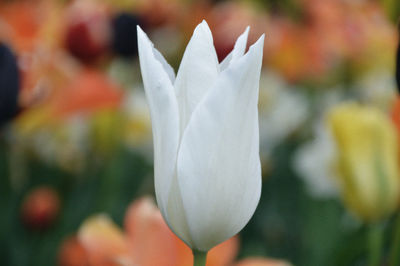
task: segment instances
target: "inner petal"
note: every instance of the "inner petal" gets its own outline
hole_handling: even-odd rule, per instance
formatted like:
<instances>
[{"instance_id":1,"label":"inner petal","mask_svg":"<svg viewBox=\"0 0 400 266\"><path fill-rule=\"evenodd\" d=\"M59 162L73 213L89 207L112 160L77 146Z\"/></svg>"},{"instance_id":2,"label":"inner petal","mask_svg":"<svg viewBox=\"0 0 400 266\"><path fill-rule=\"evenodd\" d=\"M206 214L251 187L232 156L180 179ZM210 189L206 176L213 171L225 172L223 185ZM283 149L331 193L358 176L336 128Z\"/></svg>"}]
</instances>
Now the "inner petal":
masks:
<instances>
[{"instance_id":1,"label":"inner petal","mask_svg":"<svg viewBox=\"0 0 400 266\"><path fill-rule=\"evenodd\" d=\"M181 136L186 126L193 111L208 90L214 83L218 76L219 72L219 66L211 32L206 22L202 21L196 28L183 56L179 70L174 84L178 101L180 117L180 128Z\"/></svg>"}]
</instances>

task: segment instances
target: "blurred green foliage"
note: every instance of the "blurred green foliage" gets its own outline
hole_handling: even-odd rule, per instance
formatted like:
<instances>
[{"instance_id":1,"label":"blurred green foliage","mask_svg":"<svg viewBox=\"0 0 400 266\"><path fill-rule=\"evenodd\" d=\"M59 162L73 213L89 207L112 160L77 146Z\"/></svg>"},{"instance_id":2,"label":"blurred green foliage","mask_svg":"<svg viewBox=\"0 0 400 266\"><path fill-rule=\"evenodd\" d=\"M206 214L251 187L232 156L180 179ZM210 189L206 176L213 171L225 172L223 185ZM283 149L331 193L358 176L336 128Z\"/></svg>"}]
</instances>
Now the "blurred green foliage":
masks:
<instances>
[{"instance_id":1,"label":"blurred green foliage","mask_svg":"<svg viewBox=\"0 0 400 266\"><path fill-rule=\"evenodd\" d=\"M108 213L121 227L126 209L132 200L142 195L153 193L152 167L139 155L121 148L108 158L90 164L78 175L71 174L33 159L28 160L27 169L29 178L18 188L12 188L8 178L9 174L9 148L2 142L0 152L0 188L1 192L0 203L1 214L0 225L0 255L3 265L17 266L34 265L56 265L58 250L60 245L65 237L75 233L83 221L92 214L102 212ZM239 257L256 256L267 256L286 259L299 266L310 266L365 265L365 261L367 228L356 223L348 215L339 202L334 200L315 200L308 195L302 182L291 169L291 154L300 141L292 140L276 148L271 170L264 178L261 201L254 216L241 233L241 246ZM21 206L24 196L30 189L45 184L49 185L57 190L62 198L60 215L54 224L46 230L38 231L27 228L21 218ZM389 246L392 234L394 221L385 222L389 225L385 238L385 246Z\"/></svg>"}]
</instances>

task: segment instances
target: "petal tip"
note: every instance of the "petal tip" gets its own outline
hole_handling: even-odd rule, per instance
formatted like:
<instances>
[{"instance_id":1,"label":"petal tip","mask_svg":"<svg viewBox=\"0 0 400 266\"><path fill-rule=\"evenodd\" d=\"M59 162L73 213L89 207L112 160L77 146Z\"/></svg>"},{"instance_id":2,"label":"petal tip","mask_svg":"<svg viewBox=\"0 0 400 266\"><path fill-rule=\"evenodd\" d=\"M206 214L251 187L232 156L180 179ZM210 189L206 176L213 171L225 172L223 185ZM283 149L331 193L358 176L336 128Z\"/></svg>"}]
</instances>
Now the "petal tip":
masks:
<instances>
[{"instance_id":1,"label":"petal tip","mask_svg":"<svg viewBox=\"0 0 400 266\"><path fill-rule=\"evenodd\" d=\"M252 45L251 45L250 49L254 49L259 50L257 49L263 50L265 35L266 34L262 34L256 42Z\"/></svg>"},{"instance_id":2,"label":"petal tip","mask_svg":"<svg viewBox=\"0 0 400 266\"><path fill-rule=\"evenodd\" d=\"M260 41L261 42L263 43L265 38L265 33L263 33L257 41L256 43Z\"/></svg>"},{"instance_id":3,"label":"petal tip","mask_svg":"<svg viewBox=\"0 0 400 266\"><path fill-rule=\"evenodd\" d=\"M211 35L211 31L207 22L203 19L201 23L197 25L194 31L194 34L199 31L201 30Z\"/></svg>"},{"instance_id":4,"label":"petal tip","mask_svg":"<svg viewBox=\"0 0 400 266\"><path fill-rule=\"evenodd\" d=\"M136 26L138 38L140 35L140 37L144 37L142 36L145 35L144 31L142 29L139 25Z\"/></svg>"},{"instance_id":5,"label":"petal tip","mask_svg":"<svg viewBox=\"0 0 400 266\"><path fill-rule=\"evenodd\" d=\"M250 29L250 26L247 26L243 33L238 37L240 38L244 38L246 45L247 43L247 41Z\"/></svg>"}]
</instances>

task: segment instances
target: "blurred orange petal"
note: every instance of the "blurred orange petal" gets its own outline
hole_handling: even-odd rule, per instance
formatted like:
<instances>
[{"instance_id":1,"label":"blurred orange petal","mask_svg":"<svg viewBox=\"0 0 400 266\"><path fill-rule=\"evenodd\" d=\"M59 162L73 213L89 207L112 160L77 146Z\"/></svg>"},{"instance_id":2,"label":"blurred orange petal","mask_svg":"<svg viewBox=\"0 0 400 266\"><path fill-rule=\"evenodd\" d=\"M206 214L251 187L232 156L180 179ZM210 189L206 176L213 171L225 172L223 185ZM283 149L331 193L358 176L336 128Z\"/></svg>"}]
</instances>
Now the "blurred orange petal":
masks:
<instances>
[{"instance_id":1,"label":"blurred orange petal","mask_svg":"<svg viewBox=\"0 0 400 266\"><path fill-rule=\"evenodd\" d=\"M112 221L109 217L103 214L100 214L87 219L80 228L78 234L79 239L83 246L86 250L90 261L90 265L97 266L103 266L120 265L120 261L128 260L129 252L127 241L123 233Z\"/></svg>"},{"instance_id":2,"label":"blurred orange petal","mask_svg":"<svg viewBox=\"0 0 400 266\"><path fill-rule=\"evenodd\" d=\"M148 197L145 197L134 202L129 208L126 214L124 223L129 239L131 253L134 259L135 265L148 266L167 265L176 266L178 257L177 248L175 244L176 237L170 230L164 221L159 210L154 203L152 199Z\"/></svg>"},{"instance_id":3,"label":"blurred orange petal","mask_svg":"<svg viewBox=\"0 0 400 266\"><path fill-rule=\"evenodd\" d=\"M243 260L242 260L235 264L235 266L291 266L291 264L285 261L273 259L257 258L248 258Z\"/></svg>"},{"instance_id":4,"label":"blurred orange petal","mask_svg":"<svg viewBox=\"0 0 400 266\"><path fill-rule=\"evenodd\" d=\"M58 256L58 265L61 266L88 266L87 254L84 248L80 242L78 240L76 236L72 236L64 240L60 249Z\"/></svg>"},{"instance_id":5,"label":"blurred orange petal","mask_svg":"<svg viewBox=\"0 0 400 266\"><path fill-rule=\"evenodd\" d=\"M239 247L239 240L237 236L235 236L218 245L210 250L207 257L207 266L215 266L230 265L234 260L237 254Z\"/></svg>"},{"instance_id":6,"label":"blurred orange petal","mask_svg":"<svg viewBox=\"0 0 400 266\"><path fill-rule=\"evenodd\" d=\"M400 139L400 98L398 95L394 101L394 102L390 111L391 117L392 120L395 126L397 133L398 139ZM399 153L400 155L400 151L399 149ZM399 157L400 159L400 156Z\"/></svg>"},{"instance_id":7,"label":"blurred orange petal","mask_svg":"<svg viewBox=\"0 0 400 266\"><path fill-rule=\"evenodd\" d=\"M125 226L131 245L131 252L134 258L134 263L143 266L171 265L178 266L193 265L193 257L191 249L181 240L172 233L163 219L161 214L151 198L145 197L133 203L129 208L125 217ZM217 246L209 252L207 260L207 266L222 266L231 264L235 258L239 245L237 237L233 237Z\"/></svg>"},{"instance_id":8,"label":"blurred orange petal","mask_svg":"<svg viewBox=\"0 0 400 266\"><path fill-rule=\"evenodd\" d=\"M0 23L3 29L1 34L0 39L6 39L6 41L10 41L16 47L17 51L27 50L31 50L35 43L39 30L41 14L37 4L34 3L34 1L29 2L27 1L16 1L11 3L0 6Z\"/></svg>"},{"instance_id":9,"label":"blurred orange petal","mask_svg":"<svg viewBox=\"0 0 400 266\"><path fill-rule=\"evenodd\" d=\"M55 96L54 102L55 112L56 116L67 116L75 113L95 111L99 109L116 108L122 100L123 92L104 75L96 71L85 69L66 87L58 92Z\"/></svg>"},{"instance_id":10,"label":"blurred orange petal","mask_svg":"<svg viewBox=\"0 0 400 266\"><path fill-rule=\"evenodd\" d=\"M224 266L232 264L236 256L238 250L239 244L238 237L235 236L218 245L210 250L207 256L207 266ZM177 237L177 245L180 251L179 262L177 266L193 265L193 257L191 249L187 246L179 239Z\"/></svg>"},{"instance_id":11,"label":"blurred orange petal","mask_svg":"<svg viewBox=\"0 0 400 266\"><path fill-rule=\"evenodd\" d=\"M397 130L400 137L400 97L396 97L396 98L392 107L391 112L391 116L394 123L397 129Z\"/></svg>"}]
</instances>

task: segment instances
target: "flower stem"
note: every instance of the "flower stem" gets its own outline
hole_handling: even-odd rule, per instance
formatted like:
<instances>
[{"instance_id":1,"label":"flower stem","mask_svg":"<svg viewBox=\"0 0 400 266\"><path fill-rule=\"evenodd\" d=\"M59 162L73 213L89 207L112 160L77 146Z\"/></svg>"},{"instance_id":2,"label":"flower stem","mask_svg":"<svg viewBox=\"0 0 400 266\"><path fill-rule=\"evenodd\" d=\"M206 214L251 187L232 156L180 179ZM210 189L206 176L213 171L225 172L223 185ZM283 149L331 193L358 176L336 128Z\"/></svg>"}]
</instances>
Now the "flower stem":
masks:
<instances>
[{"instance_id":1,"label":"flower stem","mask_svg":"<svg viewBox=\"0 0 400 266\"><path fill-rule=\"evenodd\" d=\"M395 266L399 265L400 261L400 256L399 252L400 248L400 214L397 214L395 227L395 231L393 235L393 239L391 244L390 259L389 265L391 266Z\"/></svg>"},{"instance_id":2,"label":"flower stem","mask_svg":"<svg viewBox=\"0 0 400 266\"><path fill-rule=\"evenodd\" d=\"M373 223L375 224L371 224L369 229L368 236L369 259L369 266L376 266L380 265L381 255L383 240L383 234L384 230L382 225L378 223Z\"/></svg>"},{"instance_id":3,"label":"flower stem","mask_svg":"<svg viewBox=\"0 0 400 266\"><path fill-rule=\"evenodd\" d=\"M195 250L193 250L194 262L193 266L205 266L206 264L206 262L207 252Z\"/></svg>"}]
</instances>

